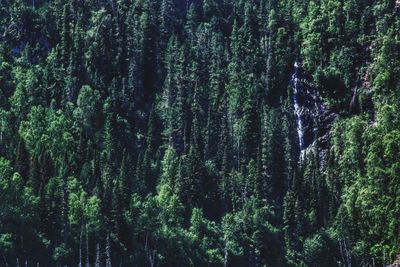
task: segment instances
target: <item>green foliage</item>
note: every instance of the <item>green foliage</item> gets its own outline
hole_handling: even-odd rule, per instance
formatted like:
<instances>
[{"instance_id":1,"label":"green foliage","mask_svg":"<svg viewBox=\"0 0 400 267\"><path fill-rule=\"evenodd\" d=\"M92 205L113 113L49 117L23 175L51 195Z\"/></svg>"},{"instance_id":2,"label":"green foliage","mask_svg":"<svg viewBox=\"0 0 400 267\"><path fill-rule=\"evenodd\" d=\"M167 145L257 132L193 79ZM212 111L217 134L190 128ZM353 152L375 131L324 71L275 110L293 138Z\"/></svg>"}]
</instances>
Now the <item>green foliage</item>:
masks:
<instances>
[{"instance_id":1,"label":"green foliage","mask_svg":"<svg viewBox=\"0 0 400 267\"><path fill-rule=\"evenodd\" d=\"M308 266L388 265L399 251L400 185L400 154L399 75L400 71L399 6L395 1L349 0L234 1L222 0L187 1L165 0L150 1L2 0L0 8L0 186L0 266L28 265L59 266ZM299 165L296 127L290 83L294 60L303 63L302 76L314 84L324 103L339 115L327 138L326 147L319 147L318 141L308 148L305 159ZM312 132L331 128L322 121Z\"/></svg>"}]
</instances>

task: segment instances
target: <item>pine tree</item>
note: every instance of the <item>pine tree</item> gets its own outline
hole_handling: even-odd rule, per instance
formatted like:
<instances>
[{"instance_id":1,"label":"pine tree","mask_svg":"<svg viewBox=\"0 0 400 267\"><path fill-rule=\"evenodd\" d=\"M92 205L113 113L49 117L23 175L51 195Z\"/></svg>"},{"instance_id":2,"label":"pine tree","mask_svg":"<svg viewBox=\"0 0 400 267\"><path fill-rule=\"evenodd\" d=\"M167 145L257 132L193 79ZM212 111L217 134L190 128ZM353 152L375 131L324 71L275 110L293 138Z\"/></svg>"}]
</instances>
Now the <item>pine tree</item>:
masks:
<instances>
[{"instance_id":1,"label":"pine tree","mask_svg":"<svg viewBox=\"0 0 400 267\"><path fill-rule=\"evenodd\" d=\"M69 62L69 57L72 45L71 28L71 17L70 6L66 3L63 8L62 21L61 45L61 61L65 68Z\"/></svg>"}]
</instances>

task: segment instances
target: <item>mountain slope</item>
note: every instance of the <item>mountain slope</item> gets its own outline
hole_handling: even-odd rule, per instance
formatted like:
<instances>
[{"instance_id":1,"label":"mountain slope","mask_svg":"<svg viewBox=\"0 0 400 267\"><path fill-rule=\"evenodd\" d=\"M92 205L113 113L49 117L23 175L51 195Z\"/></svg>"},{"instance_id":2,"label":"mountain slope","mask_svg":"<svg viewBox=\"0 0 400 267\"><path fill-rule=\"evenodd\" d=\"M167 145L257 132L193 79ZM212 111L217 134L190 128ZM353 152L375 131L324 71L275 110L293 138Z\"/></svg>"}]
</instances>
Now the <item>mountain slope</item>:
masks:
<instances>
[{"instance_id":1,"label":"mountain slope","mask_svg":"<svg viewBox=\"0 0 400 267\"><path fill-rule=\"evenodd\" d=\"M0 260L2 266L163 266L367 266L392 263L399 252L400 184L400 106L400 5L398 1L276 0L237 1L197 0L127 0L93 1L63 0L5 1L0 6Z\"/></svg>"}]
</instances>

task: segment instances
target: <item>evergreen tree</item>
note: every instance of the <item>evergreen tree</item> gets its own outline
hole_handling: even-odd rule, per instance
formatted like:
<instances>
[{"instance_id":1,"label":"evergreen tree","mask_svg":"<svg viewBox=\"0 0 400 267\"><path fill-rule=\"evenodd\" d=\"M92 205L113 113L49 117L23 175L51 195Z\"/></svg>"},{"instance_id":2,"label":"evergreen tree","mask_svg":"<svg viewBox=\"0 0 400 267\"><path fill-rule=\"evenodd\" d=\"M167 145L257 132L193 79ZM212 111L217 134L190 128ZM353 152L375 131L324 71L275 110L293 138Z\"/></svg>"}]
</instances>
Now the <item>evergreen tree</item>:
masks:
<instances>
[{"instance_id":1,"label":"evergreen tree","mask_svg":"<svg viewBox=\"0 0 400 267\"><path fill-rule=\"evenodd\" d=\"M400 6L398 1L347 0L303 1L158 0L150 1L2 0L0 8L0 178L0 266L322 266L389 266L399 252L399 141ZM299 140L302 136L306 140L299 148Z\"/></svg>"}]
</instances>

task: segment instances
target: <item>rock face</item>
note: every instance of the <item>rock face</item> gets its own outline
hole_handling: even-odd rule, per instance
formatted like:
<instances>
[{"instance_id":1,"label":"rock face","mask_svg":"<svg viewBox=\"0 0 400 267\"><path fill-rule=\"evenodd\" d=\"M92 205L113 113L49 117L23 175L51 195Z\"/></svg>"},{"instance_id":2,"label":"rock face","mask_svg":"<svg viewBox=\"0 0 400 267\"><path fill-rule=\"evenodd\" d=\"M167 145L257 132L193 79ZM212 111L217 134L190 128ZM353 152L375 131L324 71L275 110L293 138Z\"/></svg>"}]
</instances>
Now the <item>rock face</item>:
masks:
<instances>
[{"instance_id":1,"label":"rock face","mask_svg":"<svg viewBox=\"0 0 400 267\"><path fill-rule=\"evenodd\" d=\"M397 258L394 263L388 266L389 267L400 267L400 255L397 255Z\"/></svg>"},{"instance_id":2,"label":"rock face","mask_svg":"<svg viewBox=\"0 0 400 267\"><path fill-rule=\"evenodd\" d=\"M327 146L331 127L337 115L328 109L324 104L320 97L319 93L315 88L305 77L301 62L295 62L294 67L294 71L292 75L291 84L293 91L293 100L294 112L296 117L298 138L299 139L300 161L302 161L306 155L308 150L309 151L317 145L320 152L327 149Z\"/></svg>"}]
</instances>

